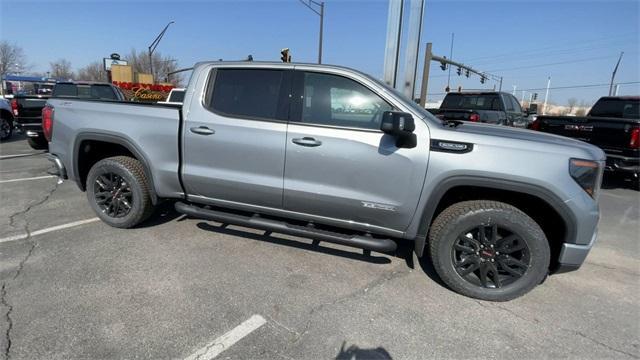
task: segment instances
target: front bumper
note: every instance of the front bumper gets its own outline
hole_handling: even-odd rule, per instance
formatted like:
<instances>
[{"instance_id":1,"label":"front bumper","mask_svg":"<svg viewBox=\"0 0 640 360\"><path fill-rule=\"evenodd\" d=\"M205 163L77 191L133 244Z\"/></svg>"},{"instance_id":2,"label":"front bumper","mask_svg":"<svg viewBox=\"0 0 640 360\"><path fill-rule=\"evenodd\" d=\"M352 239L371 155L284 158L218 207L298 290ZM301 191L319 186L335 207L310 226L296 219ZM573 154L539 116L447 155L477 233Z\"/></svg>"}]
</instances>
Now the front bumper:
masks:
<instances>
[{"instance_id":1,"label":"front bumper","mask_svg":"<svg viewBox=\"0 0 640 360\"><path fill-rule=\"evenodd\" d=\"M568 243L564 243L562 247L558 261L558 266L553 273L562 273L577 270L584 262L589 252L597 240L597 230L596 228L589 243L585 245L572 244Z\"/></svg>"}]
</instances>

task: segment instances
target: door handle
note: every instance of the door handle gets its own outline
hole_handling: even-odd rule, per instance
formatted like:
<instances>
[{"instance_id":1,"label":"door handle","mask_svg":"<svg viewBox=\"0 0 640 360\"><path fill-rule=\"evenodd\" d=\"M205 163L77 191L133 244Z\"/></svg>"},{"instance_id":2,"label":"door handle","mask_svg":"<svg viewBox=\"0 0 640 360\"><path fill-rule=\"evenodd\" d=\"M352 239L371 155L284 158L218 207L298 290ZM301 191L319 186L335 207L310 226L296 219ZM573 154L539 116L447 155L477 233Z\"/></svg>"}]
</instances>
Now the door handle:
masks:
<instances>
[{"instance_id":1,"label":"door handle","mask_svg":"<svg viewBox=\"0 0 640 360\"><path fill-rule=\"evenodd\" d=\"M322 142L311 137L305 137L301 138L296 138L292 139L292 142L298 145L309 147L314 147L319 146L323 143Z\"/></svg>"},{"instance_id":2,"label":"door handle","mask_svg":"<svg viewBox=\"0 0 640 360\"><path fill-rule=\"evenodd\" d=\"M192 127L191 126L190 131L196 134L205 135L210 135L215 134L215 130L209 128L205 126L200 126L198 127Z\"/></svg>"}]
</instances>

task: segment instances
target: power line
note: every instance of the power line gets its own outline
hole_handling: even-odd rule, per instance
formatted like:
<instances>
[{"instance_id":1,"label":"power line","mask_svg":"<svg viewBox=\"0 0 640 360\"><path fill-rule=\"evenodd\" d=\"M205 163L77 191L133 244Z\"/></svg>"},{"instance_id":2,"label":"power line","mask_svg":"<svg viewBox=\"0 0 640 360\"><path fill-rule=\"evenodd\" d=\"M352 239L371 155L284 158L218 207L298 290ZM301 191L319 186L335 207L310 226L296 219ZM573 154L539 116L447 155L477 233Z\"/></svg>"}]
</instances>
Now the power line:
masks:
<instances>
[{"instance_id":1,"label":"power line","mask_svg":"<svg viewBox=\"0 0 640 360\"><path fill-rule=\"evenodd\" d=\"M560 48L557 50L562 51L571 49L571 47L567 48L565 44L572 45L576 43L576 41L572 41L559 44L545 47L541 47L534 49L528 49L500 54L479 57L466 60L466 62L474 62L478 60L501 58L514 54L525 56L532 54L540 53L542 49L547 51L553 49ZM585 44L606 41L608 45L613 42L624 41L624 38L632 36L638 36L634 31L629 33L624 33L616 36L614 40L610 39L613 37L610 35L603 38L594 39L585 41L581 41L579 46L576 48L584 48Z\"/></svg>"},{"instance_id":2,"label":"power line","mask_svg":"<svg viewBox=\"0 0 640 360\"><path fill-rule=\"evenodd\" d=\"M608 84L594 84L576 85L570 86L552 87L548 88L551 90L564 89L585 88L600 87L606 86L607 88L610 84L606 83ZM616 85L621 85L640 84L640 81L633 81L631 82L626 82L616 83ZM518 91L527 91L546 90L546 87L542 88L537 88L521 89Z\"/></svg>"},{"instance_id":3,"label":"power line","mask_svg":"<svg viewBox=\"0 0 640 360\"><path fill-rule=\"evenodd\" d=\"M605 59L609 59L614 57L612 56L602 56L598 57L582 59L552 63L533 65L516 67L503 69L494 69L489 71L493 72L502 71L508 71L524 69L543 67L550 66L575 63L591 61Z\"/></svg>"}]
</instances>

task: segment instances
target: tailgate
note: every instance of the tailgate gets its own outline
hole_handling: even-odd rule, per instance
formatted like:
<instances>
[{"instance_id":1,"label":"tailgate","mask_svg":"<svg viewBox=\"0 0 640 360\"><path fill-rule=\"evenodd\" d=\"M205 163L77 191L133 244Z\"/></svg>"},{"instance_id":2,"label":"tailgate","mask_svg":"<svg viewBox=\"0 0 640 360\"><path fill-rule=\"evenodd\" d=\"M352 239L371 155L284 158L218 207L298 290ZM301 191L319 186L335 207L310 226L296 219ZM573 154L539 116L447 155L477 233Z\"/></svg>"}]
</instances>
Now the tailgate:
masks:
<instances>
[{"instance_id":1,"label":"tailgate","mask_svg":"<svg viewBox=\"0 0 640 360\"><path fill-rule=\"evenodd\" d=\"M500 111L484 110L460 109L441 109L438 117L444 120L452 120L469 121L469 117L473 114L478 114L480 117L480 122L487 123L500 123L504 117L504 113Z\"/></svg>"},{"instance_id":2,"label":"tailgate","mask_svg":"<svg viewBox=\"0 0 640 360\"><path fill-rule=\"evenodd\" d=\"M17 98L18 110L18 117L26 120L28 119L39 120L41 117L42 108L44 107L47 101L47 98Z\"/></svg>"},{"instance_id":3,"label":"tailgate","mask_svg":"<svg viewBox=\"0 0 640 360\"><path fill-rule=\"evenodd\" d=\"M630 129L633 125L637 126L638 120L611 118L585 117L548 117L542 116L538 118L540 121L540 131L547 132L573 138L584 141L597 146L608 152L618 152L627 148L630 140Z\"/></svg>"}]
</instances>

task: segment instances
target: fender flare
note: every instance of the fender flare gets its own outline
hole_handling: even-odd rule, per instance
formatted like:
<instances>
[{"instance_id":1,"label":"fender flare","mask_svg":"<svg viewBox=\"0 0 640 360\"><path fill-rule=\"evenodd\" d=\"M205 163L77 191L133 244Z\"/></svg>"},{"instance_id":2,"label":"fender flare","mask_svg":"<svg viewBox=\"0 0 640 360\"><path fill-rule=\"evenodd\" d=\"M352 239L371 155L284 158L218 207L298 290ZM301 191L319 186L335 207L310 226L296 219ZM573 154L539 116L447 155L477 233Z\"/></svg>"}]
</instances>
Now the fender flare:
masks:
<instances>
[{"instance_id":1,"label":"fender flare","mask_svg":"<svg viewBox=\"0 0 640 360\"><path fill-rule=\"evenodd\" d=\"M158 197L155 189L153 177L149 165L149 161L142 151L131 141L125 137L119 134L102 133L88 131L76 134L73 150L74 157L73 170L74 179L78 186L82 191L86 191L86 187L84 183L82 183L78 169L79 168L80 150L80 146L84 141L91 140L100 141L108 143L113 143L122 146L134 155L136 159L142 163L144 172L147 178L149 187L152 204L156 205L158 202Z\"/></svg>"},{"instance_id":2,"label":"fender flare","mask_svg":"<svg viewBox=\"0 0 640 360\"><path fill-rule=\"evenodd\" d=\"M426 244L427 234L435 212L439 204L446 192L453 188L461 186L474 186L521 193L536 197L548 204L551 207L561 216L566 226L565 243L574 243L577 232L576 226L577 222L573 214L565 203L556 195L549 190L539 186L521 182L489 177L469 176L452 176L441 181L431 193L420 213L418 214L420 221L416 238L414 250L418 258L423 255Z\"/></svg>"}]
</instances>

